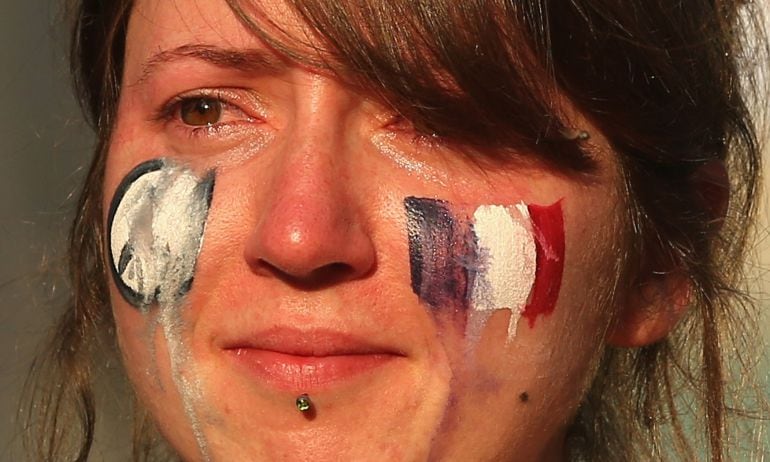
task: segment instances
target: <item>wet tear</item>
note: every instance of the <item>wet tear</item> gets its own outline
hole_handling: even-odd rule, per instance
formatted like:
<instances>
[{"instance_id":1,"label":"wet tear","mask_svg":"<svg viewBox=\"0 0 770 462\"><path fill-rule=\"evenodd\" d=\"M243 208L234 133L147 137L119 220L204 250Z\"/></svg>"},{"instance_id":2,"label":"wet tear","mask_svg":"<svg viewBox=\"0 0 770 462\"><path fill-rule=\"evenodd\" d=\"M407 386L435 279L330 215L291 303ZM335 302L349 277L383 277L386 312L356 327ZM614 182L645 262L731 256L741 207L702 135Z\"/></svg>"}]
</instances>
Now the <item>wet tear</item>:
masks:
<instances>
[{"instance_id":1,"label":"wet tear","mask_svg":"<svg viewBox=\"0 0 770 462\"><path fill-rule=\"evenodd\" d=\"M112 272L117 287L126 301L149 316L147 336L153 362L150 370L157 372L154 337L156 328L161 327L167 344L172 379L180 395L184 409L199 447L202 460L210 460L208 446L196 408L202 399L202 387L184 337L183 307L186 302L184 297L192 287L196 263L202 246L204 232L213 193L215 175L213 169L201 178L188 168L164 159L157 159L140 164L129 173L118 187L108 215L109 254ZM157 311L148 310L157 303Z\"/></svg>"},{"instance_id":2,"label":"wet tear","mask_svg":"<svg viewBox=\"0 0 770 462\"><path fill-rule=\"evenodd\" d=\"M145 311L154 302L171 303L178 301L191 289L195 266L202 243L205 225L211 201L215 175L212 170L201 179L187 168L162 159L155 159L141 164L132 170L119 185L111 205L108 220L109 244L109 255L113 277L122 296L133 306Z\"/></svg>"},{"instance_id":3,"label":"wet tear","mask_svg":"<svg viewBox=\"0 0 770 462\"><path fill-rule=\"evenodd\" d=\"M407 218L412 289L424 304L435 310L465 311L469 321L466 327L466 335L477 338L485 322L495 310L510 310L510 319L508 329L509 340L515 336L518 320L523 316L527 318L531 327L538 316L550 314L557 301L563 269L564 251L563 220L560 202L547 206L527 205L522 202L512 205L481 205L472 209L455 206L445 201L427 198L407 197L404 202Z\"/></svg>"}]
</instances>

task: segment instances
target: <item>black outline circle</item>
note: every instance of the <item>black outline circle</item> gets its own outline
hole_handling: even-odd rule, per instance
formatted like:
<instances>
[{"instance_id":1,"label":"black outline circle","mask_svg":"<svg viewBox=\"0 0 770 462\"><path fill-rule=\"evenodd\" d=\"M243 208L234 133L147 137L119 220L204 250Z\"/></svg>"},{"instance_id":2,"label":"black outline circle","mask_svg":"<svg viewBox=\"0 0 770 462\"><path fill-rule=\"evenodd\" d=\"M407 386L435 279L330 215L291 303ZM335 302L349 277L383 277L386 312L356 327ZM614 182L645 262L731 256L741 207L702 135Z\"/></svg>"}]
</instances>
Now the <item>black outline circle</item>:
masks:
<instances>
[{"instance_id":1,"label":"black outline circle","mask_svg":"<svg viewBox=\"0 0 770 462\"><path fill-rule=\"evenodd\" d=\"M109 208L107 226L107 239L106 241L111 273L119 291L126 301L133 306L141 309L149 306L143 302L147 297L143 297L126 284L118 273L112 252L112 229L116 211L129 188L141 177L148 173L160 170L167 165L163 159L154 159L142 163L137 166L130 172L126 176L117 187L115 194Z\"/></svg>"}]
</instances>

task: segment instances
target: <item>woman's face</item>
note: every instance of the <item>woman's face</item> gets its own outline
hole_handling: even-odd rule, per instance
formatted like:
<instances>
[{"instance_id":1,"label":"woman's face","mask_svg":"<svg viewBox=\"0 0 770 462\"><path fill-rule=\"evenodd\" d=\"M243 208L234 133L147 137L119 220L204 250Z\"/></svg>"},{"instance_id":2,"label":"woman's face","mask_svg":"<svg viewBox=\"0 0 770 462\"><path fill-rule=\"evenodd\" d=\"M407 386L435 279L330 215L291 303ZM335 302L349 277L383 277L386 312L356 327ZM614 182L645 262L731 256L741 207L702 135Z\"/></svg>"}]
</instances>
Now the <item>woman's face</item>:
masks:
<instances>
[{"instance_id":1,"label":"woman's face","mask_svg":"<svg viewBox=\"0 0 770 462\"><path fill-rule=\"evenodd\" d=\"M576 126L592 133L587 145L599 166L589 182L555 172L535 161L533 153L519 153L522 161L508 164L472 161L454 146L418 135L375 97L355 91L326 72L300 65L272 52L239 22L223 1L182 0L154 2L139 0L131 17L118 119L107 161L104 201L113 307L119 341L132 384L166 438L185 460L535 460L562 456L565 432L592 377L612 308L609 301L617 276L621 201L615 161L601 136L576 114ZM264 2L272 21L303 38L302 26L275 1ZM312 408L302 413L294 403L299 395L308 394Z\"/></svg>"}]
</instances>

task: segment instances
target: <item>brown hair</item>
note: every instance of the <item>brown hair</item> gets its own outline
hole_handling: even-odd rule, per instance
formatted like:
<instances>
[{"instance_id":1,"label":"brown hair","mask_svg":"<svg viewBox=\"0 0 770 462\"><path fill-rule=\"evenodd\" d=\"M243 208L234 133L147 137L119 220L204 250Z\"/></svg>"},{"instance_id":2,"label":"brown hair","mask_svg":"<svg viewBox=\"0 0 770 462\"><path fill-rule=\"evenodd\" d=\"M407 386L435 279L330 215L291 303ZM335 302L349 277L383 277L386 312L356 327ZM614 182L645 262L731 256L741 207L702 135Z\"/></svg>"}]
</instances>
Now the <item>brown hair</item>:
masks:
<instances>
[{"instance_id":1,"label":"brown hair","mask_svg":"<svg viewBox=\"0 0 770 462\"><path fill-rule=\"evenodd\" d=\"M548 1L540 0L467 2L450 0L286 1L324 44L323 62L313 62L382 97L421 130L439 135L473 153L496 153L501 160L518 152L535 152L541 160L571 175L591 175L591 157L560 134L570 127L552 96L558 90L600 129L618 156L623 174L631 246L622 257L636 281L671 271L682 271L691 278L693 303L686 318L666 340L638 349L609 348L571 431L570 446L574 459L629 460L666 457L670 450L691 461L701 445L715 462L728 456L726 425L728 419L726 354L757 331L752 305L739 291L746 244L754 213L760 158L754 123L747 109L745 95L753 87L740 58L750 52L746 30L755 30L758 45L763 43L759 25L750 21L760 15L739 1L595 0ZM74 299L61 321L47 358L56 387L37 385L29 420L41 422L31 437L39 460L55 460L65 454L67 441L74 446L77 460L85 460L93 439L95 412L91 388L92 348L114 326L108 302L101 221L102 175L120 91L127 23L134 3L130 0L81 0L73 2L74 22L71 60L77 94L97 134L96 154L87 177L70 239L70 268ZM319 60L302 53L305 45L287 36L247 1L227 0L245 24L279 52L299 61ZM702 167L714 161L725 161L731 180L729 211L719 232L714 224L715 213L694 178ZM697 404L704 430L702 436L686 436L677 399L685 393ZM149 458L149 443L139 431L135 459ZM81 427L69 430L61 419L74 409Z\"/></svg>"}]
</instances>

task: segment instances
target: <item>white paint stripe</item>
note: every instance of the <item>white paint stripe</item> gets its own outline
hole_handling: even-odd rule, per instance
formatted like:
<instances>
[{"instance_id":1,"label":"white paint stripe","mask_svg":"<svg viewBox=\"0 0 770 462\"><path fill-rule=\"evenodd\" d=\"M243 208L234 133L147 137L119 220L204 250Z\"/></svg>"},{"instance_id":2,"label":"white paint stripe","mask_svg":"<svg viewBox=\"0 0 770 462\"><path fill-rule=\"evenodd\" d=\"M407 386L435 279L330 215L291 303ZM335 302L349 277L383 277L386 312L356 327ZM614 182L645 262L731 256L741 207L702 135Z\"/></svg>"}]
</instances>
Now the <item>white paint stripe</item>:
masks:
<instances>
[{"instance_id":1,"label":"white paint stripe","mask_svg":"<svg viewBox=\"0 0 770 462\"><path fill-rule=\"evenodd\" d=\"M527 207L522 202L512 207L497 205L480 205L473 214L473 228L476 238L481 265L475 279L471 295L471 309L478 311L490 311L508 309L511 313L508 329L508 341L512 340L515 336L518 321L526 305L535 279L536 261L536 248Z\"/></svg>"}]
</instances>

